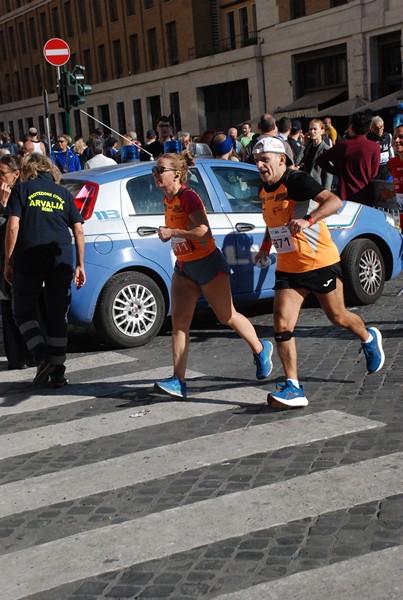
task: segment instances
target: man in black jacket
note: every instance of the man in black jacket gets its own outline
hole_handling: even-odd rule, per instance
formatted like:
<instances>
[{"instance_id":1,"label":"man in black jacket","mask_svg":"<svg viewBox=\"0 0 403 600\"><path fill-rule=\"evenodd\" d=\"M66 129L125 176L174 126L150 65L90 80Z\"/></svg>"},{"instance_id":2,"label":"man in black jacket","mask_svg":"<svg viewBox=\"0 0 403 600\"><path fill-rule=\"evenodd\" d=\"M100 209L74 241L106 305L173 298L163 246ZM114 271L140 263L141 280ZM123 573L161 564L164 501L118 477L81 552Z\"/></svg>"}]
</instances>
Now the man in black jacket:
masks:
<instances>
[{"instance_id":1,"label":"man in black jacket","mask_svg":"<svg viewBox=\"0 0 403 600\"><path fill-rule=\"evenodd\" d=\"M390 178L391 176L388 166L388 161L394 157L394 151L392 147L392 135L385 132L383 119L379 116L374 116L371 121L370 127L370 131L367 135L367 139L377 142L380 147L380 167L376 179L386 180Z\"/></svg>"}]
</instances>

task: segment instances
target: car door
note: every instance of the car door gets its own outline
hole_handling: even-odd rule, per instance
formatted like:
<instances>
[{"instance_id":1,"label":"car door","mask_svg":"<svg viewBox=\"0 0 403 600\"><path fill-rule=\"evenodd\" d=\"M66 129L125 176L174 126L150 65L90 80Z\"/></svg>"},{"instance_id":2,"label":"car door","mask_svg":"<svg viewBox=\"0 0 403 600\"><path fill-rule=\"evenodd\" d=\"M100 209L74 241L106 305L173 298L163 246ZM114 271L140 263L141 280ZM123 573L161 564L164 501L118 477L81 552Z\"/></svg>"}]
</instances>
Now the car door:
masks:
<instances>
[{"instance_id":1,"label":"car door","mask_svg":"<svg viewBox=\"0 0 403 600\"><path fill-rule=\"evenodd\" d=\"M164 244L158 237L158 227L164 224L164 217L163 192L155 186L150 166L150 172L137 175L123 180L121 186L122 204L125 223L133 245L137 252L145 258L161 265L168 273L172 274L175 258L169 242ZM217 246L222 247L225 240L231 229L231 223L216 198L210 196L212 190L208 191L200 169L195 167L191 169L188 181L188 185L197 192L203 201ZM236 288L236 282L232 281L232 285Z\"/></svg>"},{"instance_id":2,"label":"car door","mask_svg":"<svg viewBox=\"0 0 403 600\"><path fill-rule=\"evenodd\" d=\"M262 215L261 202L258 195L261 184L261 180L257 169L252 165L230 161L216 160L210 161L207 170L213 186L219 196L220 202L231 223L234 234L233 238L229 237L224 243L223 248L224 253L236 272L237 289L236 294L242 299L264 297L272 295L271 291L274 285L274 275L275 267L261 269L256 266L254 259L261 245L265 231L265 225Z\"/></svg>"}]
</instances>

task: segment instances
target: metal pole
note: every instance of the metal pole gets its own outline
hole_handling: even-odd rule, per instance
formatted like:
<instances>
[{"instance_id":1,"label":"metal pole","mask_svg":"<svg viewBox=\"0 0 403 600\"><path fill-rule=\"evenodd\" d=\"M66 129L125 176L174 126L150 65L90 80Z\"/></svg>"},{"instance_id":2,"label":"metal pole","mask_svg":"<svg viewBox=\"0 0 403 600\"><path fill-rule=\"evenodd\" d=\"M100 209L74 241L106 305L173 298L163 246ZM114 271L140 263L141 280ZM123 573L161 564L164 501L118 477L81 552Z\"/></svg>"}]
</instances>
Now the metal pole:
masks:
<instances>
[{"instance_id":1,"label":"metal pole","mask_svg":"<svg viewBox=\"0 0 403 600\"><path fill-rule=\"evenodd\" d=\"M66 110L65 112L66 120L66 127L67 131L66 132L70 137L72 139L71 119L70 116L70 110Z\"/></svg>"},{"instance_id":2,"label":"metal pole","mask_svg":"<svg viewBox=\"0 0 403 600\"><path fill-rule=\"evenodd\" d=\"M65 109L66 129L66 133L72 138L71 120L70 117L70 107L69 109ZM57 67L58 83L59 81L61 76L61 72L67 72L66 66L64 64L63 66ZM67 89L66 91L66 98L67 96Z\"/></svg>"},{"instance_id":3,"label":"metal pole","mask_svg":"<svg viewBox=\"0 0 403 600\"><path fill-rule=\"evenodd\" d=\"M139 144L133 141L121 134L92 115L81 109L80 108L80 112L91 118L114 133L116 134L123 139L127 140L128 141L132 144L138 146L139 149L144 152L150 156L152 160L154 159L153 155Z\"/></svg>"},{"instance_id":4,"label":"metal pole","mask_svg":"<svg viewBox=\"0 0 403 600\"><path fill-rule=\"evenodd\" d=\"M52 149L50 135L49 114L48 94L46 89L42 91L43 95L44 113L45 120L46 132L49 148L49 153L51 156L52 152Z\"/></svg>"}]
</instances>

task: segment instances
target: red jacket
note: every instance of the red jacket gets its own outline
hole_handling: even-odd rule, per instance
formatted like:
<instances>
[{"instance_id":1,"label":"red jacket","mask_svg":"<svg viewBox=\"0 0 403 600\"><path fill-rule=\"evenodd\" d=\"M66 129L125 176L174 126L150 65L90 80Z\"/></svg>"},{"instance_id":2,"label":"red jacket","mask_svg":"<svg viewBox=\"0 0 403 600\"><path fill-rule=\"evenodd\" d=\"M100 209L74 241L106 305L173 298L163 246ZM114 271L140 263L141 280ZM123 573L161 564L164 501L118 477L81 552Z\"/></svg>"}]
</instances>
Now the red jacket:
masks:
<instances>
[{"instance_id":1,"label":"red jacket","mask_svg":"<svg viewBox=\"0 0 403 600\"><path fill-rule=\"evenodd\" d=\"M355 135L354 137L341 141L317 158L316 163L323 169L339 177L337 192L340 198L343 199L354 200L354 195L367 185L370 181L376 178L379 169L380 161L380 147L378 143L368 140L365 135Z\"/></svg>"}]
</instances>

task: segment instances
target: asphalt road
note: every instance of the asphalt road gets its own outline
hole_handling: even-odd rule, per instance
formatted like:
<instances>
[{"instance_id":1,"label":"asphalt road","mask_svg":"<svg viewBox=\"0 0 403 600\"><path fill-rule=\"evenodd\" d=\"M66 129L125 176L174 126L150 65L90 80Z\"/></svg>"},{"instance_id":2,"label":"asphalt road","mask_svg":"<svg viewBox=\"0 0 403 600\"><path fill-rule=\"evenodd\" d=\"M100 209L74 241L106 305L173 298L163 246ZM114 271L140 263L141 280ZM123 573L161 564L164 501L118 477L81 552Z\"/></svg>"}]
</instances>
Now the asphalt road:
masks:
<instances>
[{"instance_id":1,"label":"asphalt road","mask_svg":"<svg viewBox=\"0 0 403 600\"><path fill-rule=\"evenodd\" d=\"M261 383L254 380L254 367L249 348L230 330L218 324L208 312L193 321L188 378L188 401L172 401L153 392L153 381L171 374L170 328L145 347L117 351L106 348L92 331L71 331L67 367L70 384L60 390L32 387L33 370L7 372L5 358L0 363L0 459L2 483L0 497L0 600L44 600L146 599L168 598L176 600L232 599L389 600L403 595L403 332L401 311L403 276L387 284L382 298L375 306L353 307L369 325L375 325L383 332L386 361L381 373L368 376L358 342L349 333L332 326L317 307L304 308L297 329L300 378L310 403L305 409L284 410L268 407L266 397L283 375L277 358L270 379ZM270 303L247 312L262 339L273 339Z\"/></svg>"}]
</instances>

